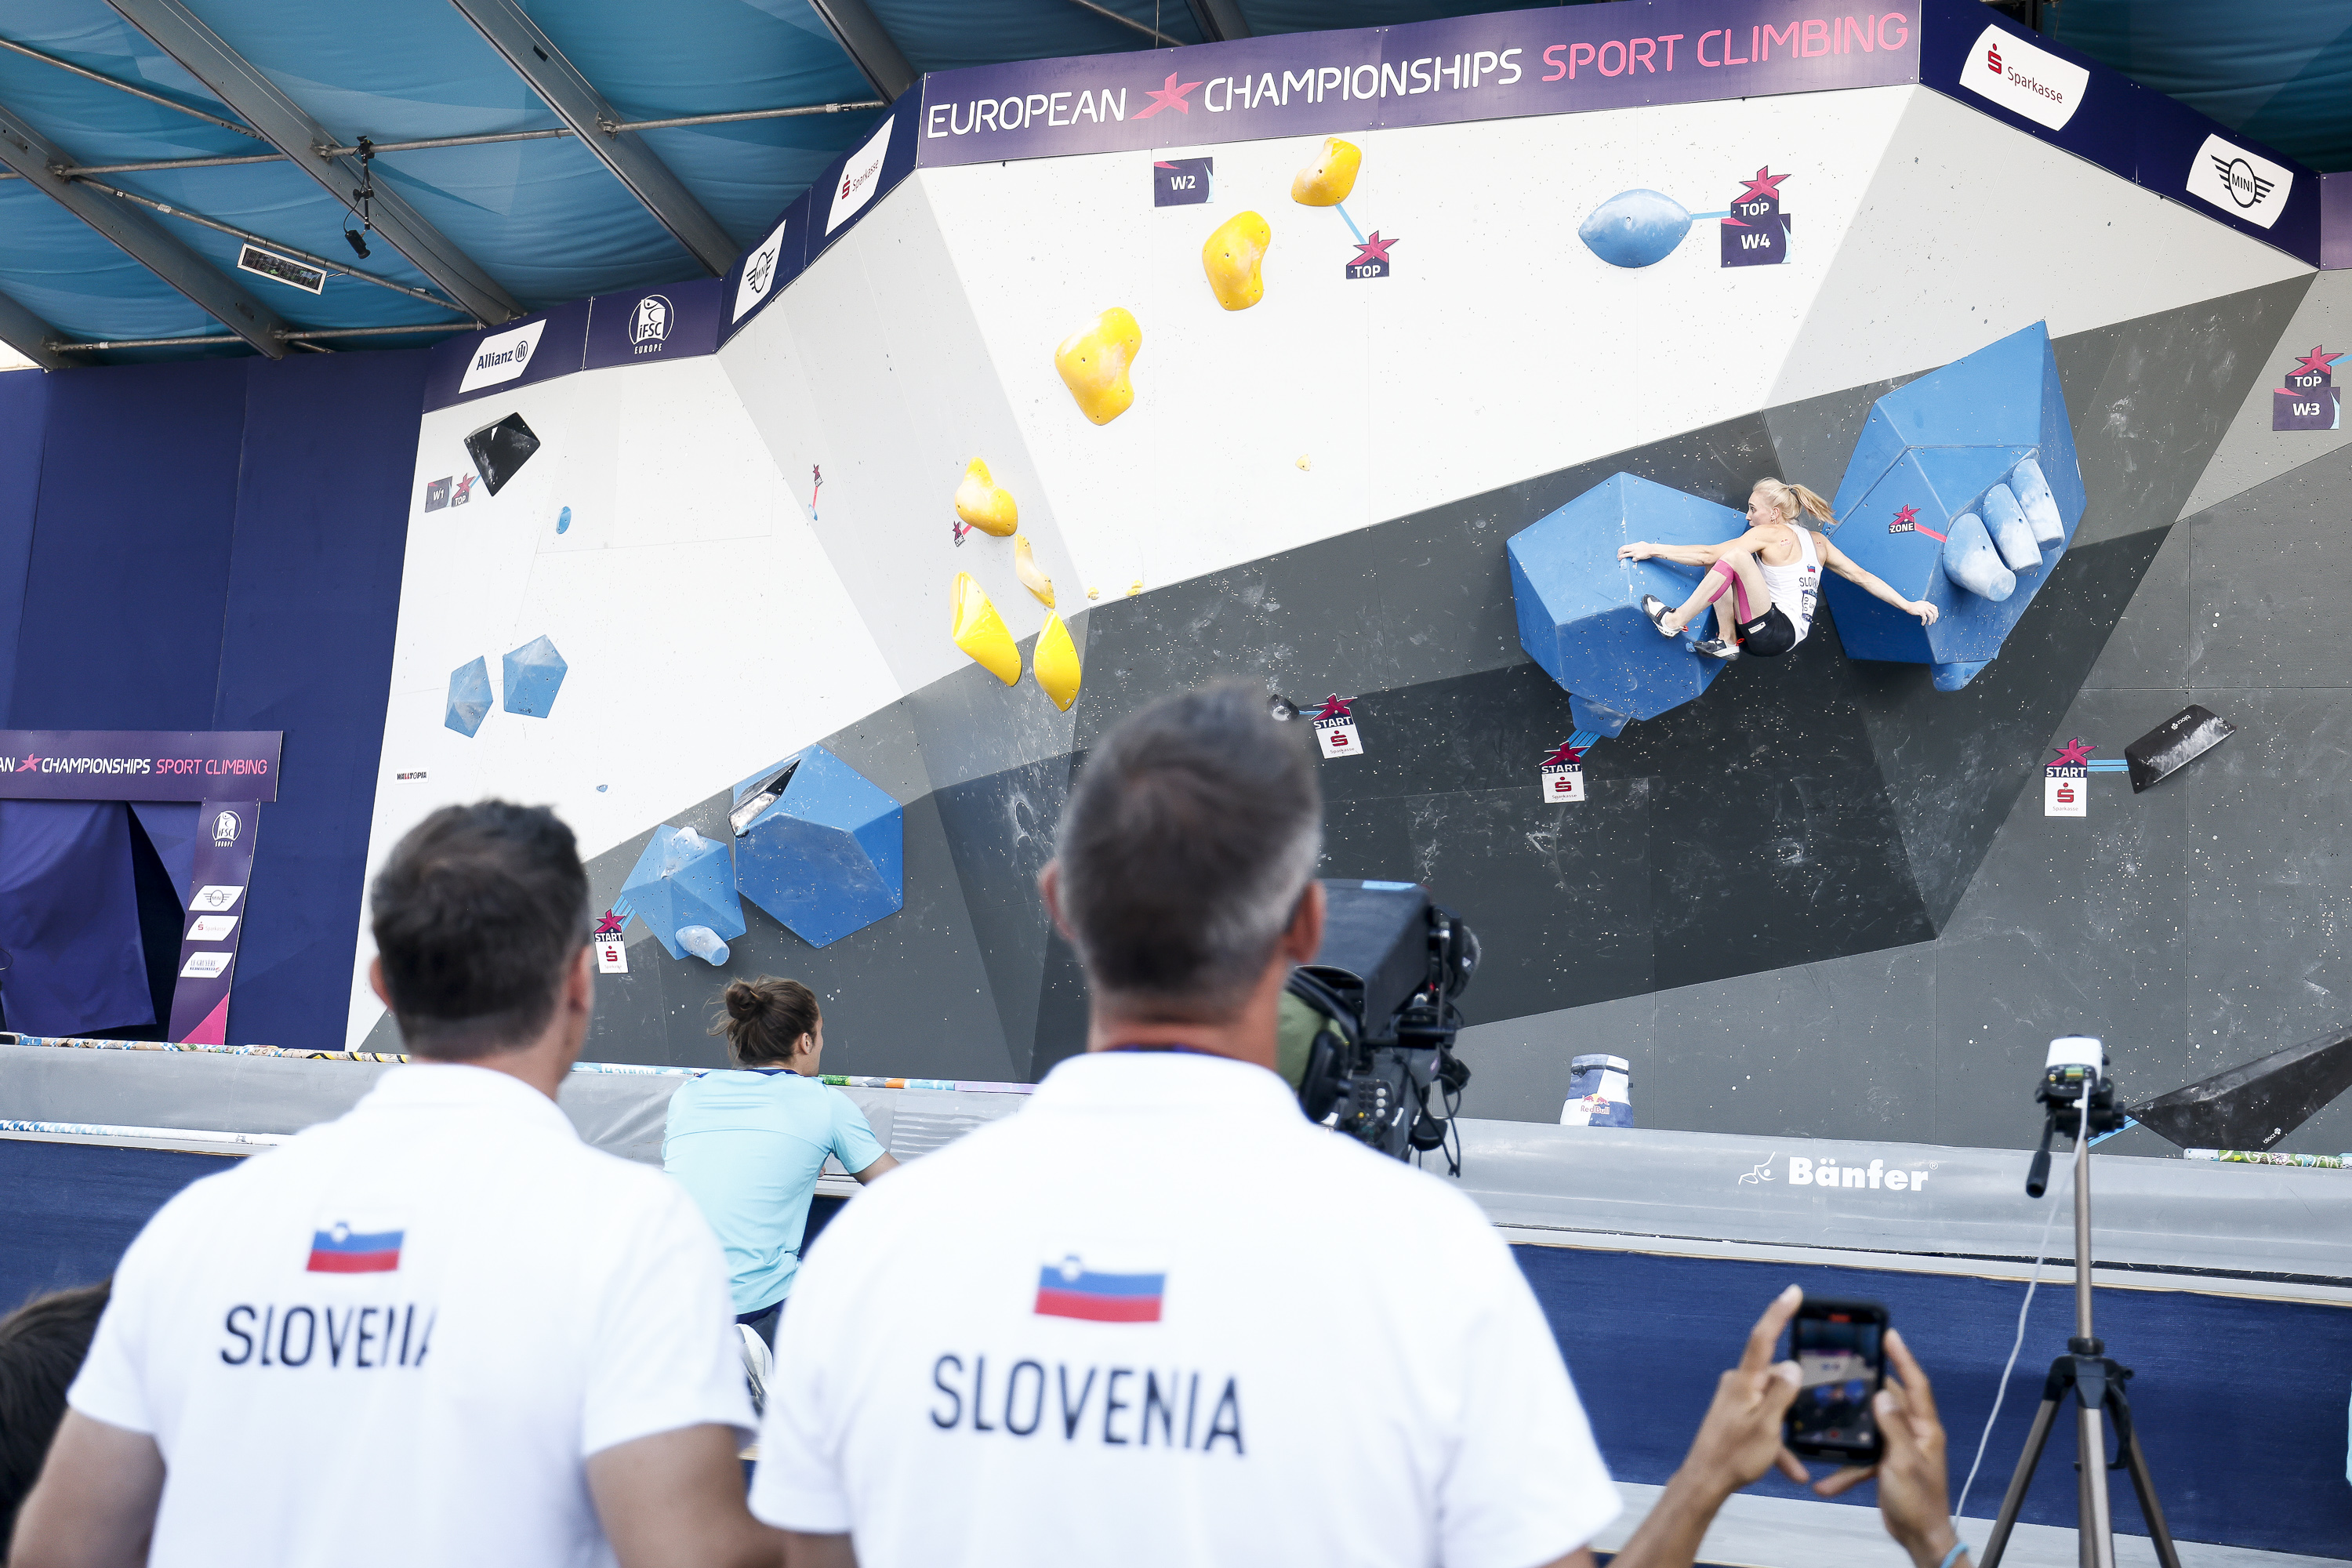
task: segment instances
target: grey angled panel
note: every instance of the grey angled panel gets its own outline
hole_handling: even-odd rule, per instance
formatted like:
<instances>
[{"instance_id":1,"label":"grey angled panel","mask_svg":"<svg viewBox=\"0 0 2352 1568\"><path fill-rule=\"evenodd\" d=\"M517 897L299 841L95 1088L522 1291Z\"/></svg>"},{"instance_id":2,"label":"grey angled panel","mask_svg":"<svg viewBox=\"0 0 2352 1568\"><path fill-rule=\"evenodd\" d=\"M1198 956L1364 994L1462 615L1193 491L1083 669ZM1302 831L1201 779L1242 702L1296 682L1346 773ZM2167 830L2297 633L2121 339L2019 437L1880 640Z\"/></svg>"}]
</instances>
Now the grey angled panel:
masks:
<instances>
[{"instance_id":1,"label":"grey angled panel","mask_svg":"<svg viewBox=\"0 0 2352 1568\"><path fill-rule=\"evenodd\" d=\"M877 17L863 0L809 0L810 4L866 79L886 100L894 100L915 85L918 75Z\"/></svg>"},{"instance_id":2,"label":"grey angled panel","mask_svg":"<svg viewBox=\"0 0 2352 1568\"><path fill-rule=\"evenodd\" d=\"M741 249L636 132L609 131L623 118L513 0L451 0L453 4L562 119L579 138L713 276L725 274Z\"/></svg>"},{"instance_id":3,"label":"grey angled panel","mask_svg":"<svg viewBox=\"0 0 2352 1568\"><path fill-rule=\"evenodd\" d=\"M69 368L88 363L79 356L60 353L48 345L61 337L53 327L10 296L0 294L0 342L4 342L39 367L51 370Z\"/></svg>"},{"instance_id":4,"label":"grey angled panel","mask_svg":"<svg viewBox=\"0 0 2352 1568\"><path fill-rule=\"evenodd\" d=\"M51 166L71 163L27 124L0 106L0 162L69 210L268 357L282 358L288 351L282 337L287 323L242 288L138 209L55 174Z\"/></svg>"},{"instance_id":5,"label":"grey angled panel","mask_svg":"<svg viewBox=\"0 0 2352 1568\"><path fill-rule=\"evenodd\" d=\"M341 143L264 74L232 49L177 0L108 0L112 8L172 57L348 209L356 210L351 193L367 182L358 158L320 156L320 151ZM519 317L524 310L489 274L439 232L395 192L379 187L371 205L373 227L464 309L492 324Z\"/></svg>"}]
</instances>

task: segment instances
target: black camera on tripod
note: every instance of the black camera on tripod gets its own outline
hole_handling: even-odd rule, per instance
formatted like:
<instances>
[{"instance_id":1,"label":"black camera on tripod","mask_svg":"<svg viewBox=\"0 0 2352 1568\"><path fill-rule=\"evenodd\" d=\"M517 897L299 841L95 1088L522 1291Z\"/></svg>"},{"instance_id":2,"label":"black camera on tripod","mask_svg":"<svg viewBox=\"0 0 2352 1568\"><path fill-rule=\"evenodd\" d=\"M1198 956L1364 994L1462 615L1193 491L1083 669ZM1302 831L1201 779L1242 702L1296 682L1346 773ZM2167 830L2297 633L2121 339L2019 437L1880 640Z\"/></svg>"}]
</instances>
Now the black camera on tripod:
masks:
<instances>
[{"instance_id":1,"label":"black camera on tripod","mask_svg":"<svg viewBox=\"0 0 2352 1568\"><path fill-rule=\"evenodd\" d=\"M2045 1127L2028 1174L2027 1195L2039 1199L2046 1190L2053 1135L2063 1132L2071 1139L2083 1137L2082 1124L2087 1112L2093 1141L2123 1128L2127 1117L2116 1104L2116 1087L2103 1042L2095 1037L2064 1037L2051 1042L2042 1078L2036 1089L2035 1100L2045 1107Z\"/></svg>"},{"instance_id":2,"label":"black camera on tripod","mask_svg":"<svg viewBox=\"0 0 2352 1568\"><path fill-rule=\"evenodd\" d=\"M1399 1159L1448 1146L1454 1111L1471 1074L1452 1050L1463 1019L1454 1004L1477 969L1479 941L1457 915L1435 904L1416 883L1325 880L1327 928L1317 963L1295 969L1283 996L1279 1037L1280 1067L1308 1118ZM1448 1149L1448 1171L1459 1175L1458 1144Z\"/></svg>"}]
</instances>

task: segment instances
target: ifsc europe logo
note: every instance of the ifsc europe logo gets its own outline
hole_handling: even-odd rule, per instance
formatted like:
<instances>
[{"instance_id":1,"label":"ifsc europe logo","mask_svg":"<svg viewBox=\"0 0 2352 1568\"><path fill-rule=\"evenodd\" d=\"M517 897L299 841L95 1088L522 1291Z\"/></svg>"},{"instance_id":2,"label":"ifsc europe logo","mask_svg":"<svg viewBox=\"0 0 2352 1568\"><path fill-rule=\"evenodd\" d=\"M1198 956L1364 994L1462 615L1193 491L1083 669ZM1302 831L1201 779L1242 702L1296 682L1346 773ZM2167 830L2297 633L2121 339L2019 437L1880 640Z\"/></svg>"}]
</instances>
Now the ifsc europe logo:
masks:
<instances>
[{"instance_id":1,"label":"ifsc europe logo","mask_svg":"<svg viewBox=\"0 0 2352 1568\"><path fill-rule=\"evenodd\" d=\"M632 315L629 330L629 339L635 353L641 354L661 352L671 331L673 310L671 301L658 294L650 294L641 299Z\"/></svg>"},{"instance_id":2,"label":"ifsc europe logo","mask_svg":"<svg viewBox=\"0 0 2352 1568\"><path fill-rule=\"evenodd\" d=\"M213 837L215 845L232 845L236 843L241 831L241 822L235 811L224 810L217 814L214 826Z\"/></svg>"}]
</instances>

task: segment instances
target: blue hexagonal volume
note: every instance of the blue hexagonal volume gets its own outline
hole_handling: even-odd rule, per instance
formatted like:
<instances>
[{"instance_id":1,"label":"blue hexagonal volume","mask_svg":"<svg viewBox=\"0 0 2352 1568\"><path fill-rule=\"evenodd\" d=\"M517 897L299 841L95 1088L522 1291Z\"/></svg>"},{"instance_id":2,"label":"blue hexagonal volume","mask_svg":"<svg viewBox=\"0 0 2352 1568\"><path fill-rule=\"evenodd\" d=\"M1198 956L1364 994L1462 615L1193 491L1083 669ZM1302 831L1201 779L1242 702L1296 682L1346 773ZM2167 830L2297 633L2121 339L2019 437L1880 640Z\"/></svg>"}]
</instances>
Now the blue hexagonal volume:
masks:
<instances>
[{"instance_id":1,"label":"blue hexagonal volume","mask_svg":"<svg viewBox=\"0 0 2352 1568\"><path fill-rule=\"evenodd\" d=\"M823 948L903 907L904 817L897 800L824 747L813 746L736 786L736 884L740 892L813 946Z\"/></svg>"},{"instance_id":2,"label":"blue hexagonal volume","mask_svg":"<svg viewBox=\"0 0 2352 1568\"><path fill-rule=\"evenodd\" d=\"M625 883L616 902L625 900L633 914L643 921L673 959L688 956L677 935L683 927L708 926L724 940L742 936L748 927L736 890L726 842L700 836L693 828L662 826L656 829Z\"/></svg>"},{"instance_id":3,"label":"blue hexagonal volume","mask_svg":"<svg viewBox=\"0 0 2352 1568\"><path fill-rule=\"evenodd\" d=\"M569 667L549 637L544 635L503 656L504 693L503 706L508 712L540 718L548 717Z\"/></svg>"},{"instance_id":4,"label":"blue hexagonal volume","mask_svg":"<svg viewBox=\"0 0 2352 1568\"><path fill-rule=\"evenodd\" d=\"M1942 613L1932 628L1832 576L1822 583L1844 648L1853 658L1932 664L1938 690L1956 690L1991 659L2070 542L2087 501L2047 328L2036 322L1877 400L1854 451L1834 502L1836 543L1843 552L1909 599L1926 598Z\"/></svg>"},{"instance_id":5,"label":"blue hexagonal volume","mask_svg":"<svg viewBox=\"0 0 2352 1568\"><path fill-rule=\"evenodd\" d=\"M451 672L445 712L445 726L470 738L476 734L489 710L492 699L485 658L480 657Z\"/></svg>"},{"instance_id":6,"label":"blue hexagonal volume","mask_svg":"<svg viewBox=\"0 0 2352 1568\"><path fill-rule=\"evenodd\" d=\"M1664 639L1639 606L1645 594L1678 606L1696 587L1702 572L1659 560L1620 561L1618 547L1638 540L1681 545L1721 543L1746 531L1745 519L1729 509L1621 471L1518 533L1507 545L1522 647L1571 695L1571 715L1580 727L1615 737L1630 719L1650 719L1698 697L1719 670L1718 663L1691 651L1691 644L1711 622L1702 618L1685 637Z\"/></svg>"}]
</instances>

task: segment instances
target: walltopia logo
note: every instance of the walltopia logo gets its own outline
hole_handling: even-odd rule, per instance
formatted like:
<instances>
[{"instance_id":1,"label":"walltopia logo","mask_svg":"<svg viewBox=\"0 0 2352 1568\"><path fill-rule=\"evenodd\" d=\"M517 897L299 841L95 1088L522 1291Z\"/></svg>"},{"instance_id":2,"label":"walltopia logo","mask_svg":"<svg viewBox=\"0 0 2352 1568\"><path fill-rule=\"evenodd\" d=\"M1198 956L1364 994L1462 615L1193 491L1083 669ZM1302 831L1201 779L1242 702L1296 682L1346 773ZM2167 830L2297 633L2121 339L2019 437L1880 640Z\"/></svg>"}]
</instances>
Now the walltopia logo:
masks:
<instances>
[{"instance_id":1,"label":"walltopia logo","mask_svg":"<svg viewBox=\"0 0 2352 1568\"><path fill-rule=\"evenodd\" d=\"M1987 26L1964 61L1958 84L2021 116L2053 130L2065 127L2080 105L2089 84L2088 70L1995 26Z\"/></svg>"},{"instance_id":2,"label":"walltopia logo","mask_svg":"<svg viewBox=\"0 0 2352 1568\"><path fill-rule=\"evenodd\" d=\"M2290 170L2213 135L2208 136L2193 159L2185 182L2186 192L2265 230L2273 226L2286 206L2294 177Z\"/></svg>"}]
</instances>

